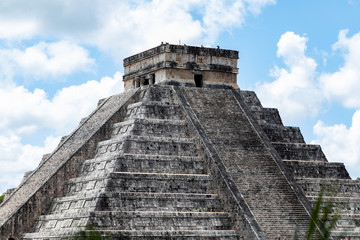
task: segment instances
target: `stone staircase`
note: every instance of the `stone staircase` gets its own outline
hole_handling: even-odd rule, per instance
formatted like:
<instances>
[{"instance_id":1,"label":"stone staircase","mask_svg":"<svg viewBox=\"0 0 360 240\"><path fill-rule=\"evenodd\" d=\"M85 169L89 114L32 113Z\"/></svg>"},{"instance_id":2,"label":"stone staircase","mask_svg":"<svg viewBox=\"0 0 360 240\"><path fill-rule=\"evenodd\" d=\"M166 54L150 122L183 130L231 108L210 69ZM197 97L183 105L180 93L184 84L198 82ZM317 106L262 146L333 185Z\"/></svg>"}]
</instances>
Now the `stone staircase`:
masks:
<instances>
[{"instance_id":1,"label":"stone staircase","mask_svg":"<svg viewBox=\"0 0 360 240\"><path fill-rule=\"evenodd\" d=\"M24 234L22 239L71 239L82 230L87 231L86 226L93 226L103 237L109 236L115 239L239 239L228 213L224 211L218 196L212 186L212 177L208 172L203 158L192 137L189 133L184 113L181 106L176 100L170 87L157 87L142 87L139 102L128 105L126 117L123 121L112 124L110 138L97 143L96 153L94 158L84 161L78 176L69 180L66 184L64 197L54 198L49 213L37 218L33 232Z\"/></svg>"},{"instance_id":2,"label":"stone staircase","mask_svg":"<svg viewBox=\"0 0 360 240\"><path fill-rule=\"evenodd\" d=\"M199 88L188 89L182 92L195 114L205 133L209 138L216 151L224 163L227 169L253 213L257 221L266 235L267 239L292 239L297 236L301 239L305 238L310 218L309 214L299 196L294 190L295 186L290 185L291 179L287 178L274 157L266 146L254 127L248 116L242 109L241 104L235 95L234 90L220 89L215 90ZM274 123L281 122L280 117L274 118L276 110L270 110L260 114L263 120L273 121ZM293 129L287 129L283 131L294 132ZM295 132L294 136L299 135Z\"/></svg>"},{"instance_id":3,"label":"stone staircase","mask_svg":"<svg viewBox=\"0 0 360 240\"><path fill-rule=\"evenodd\" d=\"M360 240L360 181L355 180L351 180L349 175L345 168L343 163L328 162L320 146L314 145L306 144L303 138L299 128L284 126L276 109L263 108L255 93L251 91L240 91L242 97L255 118L283 160L287 167L303 190L309 201L313 204L315 203L321 190L321 186L325 186L324 193L324 197L325 201L331 199L334 203L334 210L333 214L337 213L340 217L336 228L332 233L333 239L343 239Z\"/></svg>"}]
</instances>

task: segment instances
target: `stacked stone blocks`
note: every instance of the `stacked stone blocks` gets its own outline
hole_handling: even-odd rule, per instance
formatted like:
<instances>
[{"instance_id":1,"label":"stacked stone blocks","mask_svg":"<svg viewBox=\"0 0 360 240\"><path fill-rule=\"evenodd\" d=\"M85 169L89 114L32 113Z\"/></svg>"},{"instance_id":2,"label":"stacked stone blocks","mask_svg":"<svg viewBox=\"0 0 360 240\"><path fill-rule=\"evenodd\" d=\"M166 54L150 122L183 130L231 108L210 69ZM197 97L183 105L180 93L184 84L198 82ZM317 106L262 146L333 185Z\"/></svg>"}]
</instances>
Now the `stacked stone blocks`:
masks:
<instances>
[{"instance_id":1,"label":"stacked stone blocks","mask_svg":"<svg viewBox=\"0 0 360 240\"><path fill-rule=\"evenodd\" d=\"M264 119L262 116L269 112L266 108L263 108L255 93L250 91L239 91L247 105L264 131L283 160L287 167L303 190L310 202L314 204L318 197L322 188L324 188L325 193L325 202L329 199L334 200L333 214L338 214L340 219L337 224L336 228L332 234L334 239L360 239L360 210L359 206L360 194L360 182L356 180L351 180L349 175L345 168L343 163L328 162L324 153L319 145L314 145L306 144L300 132L297 128L285 126L278 120L279 116L274 116L274 119ZM296 131L287 130L292 129Z\"/></svg>"},{"instance_id":2,"label":"stacked stone blocks","mask_svg":"<svg viewBox=\"0 0 360 240\"><path fill-rule=\"evenodd\" d=\"M234 230L229 214L223 211L218 196L212 189L212 177L206 173L205 162L200 156L194 140L187 135L185 116L171 95L171 88L153 88L140 91L140 102L128 105L126 116L121 122L112 124L111 129L112 134L108 140L103 140L97 143L97 149L94 158L83 162L79 176L68 181L66 185L65 197L55 199L49 214L38 217L34 232L25 234L23 239L43 239L47 238L66 239L74 235L89 224L93 225L103 235L109 235L116 239L120 237L127 237L135 239L167 239L171 237L191 239L238 239L238 233ZM161 101L151 101L159 95L164 94L168 97L161 96ZM144 128L143 122L147 126L153 126Z\"/></svg>"}]
</instances>

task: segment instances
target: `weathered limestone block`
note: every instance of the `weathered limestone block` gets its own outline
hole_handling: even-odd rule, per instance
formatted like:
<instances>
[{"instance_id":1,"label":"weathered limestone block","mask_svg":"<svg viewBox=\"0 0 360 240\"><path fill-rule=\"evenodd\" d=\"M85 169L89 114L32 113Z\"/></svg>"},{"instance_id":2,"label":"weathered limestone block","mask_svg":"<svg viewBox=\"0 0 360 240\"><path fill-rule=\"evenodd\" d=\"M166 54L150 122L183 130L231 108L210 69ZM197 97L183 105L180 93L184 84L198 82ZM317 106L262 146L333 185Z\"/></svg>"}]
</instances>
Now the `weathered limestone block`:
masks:
<instances>
[{"instance_id":1,"label":"weathered limestone block","mask_svg":"<svg viewBox=\"0 0 360 240\"><path fill-rule=\"evenodd\" d=\"M284 162L288 168L291 173L297 178L331 178L346 179L350 179L348 172L347 172L343 163L325 162L318 161L300 160L284 160Z\"/></svg>"},{"instance_id":2,"label":"weathered limestone block","mask_svg":"<svg viewBox=\"0 0 360 240\"><path fill-rule=\"evenodd\" d=\"M320 145L307 144L301 143L273 143L273 145L283 160L299 160L318 161L327 162L327 160L320 146Z\"/></svg>"},{"instance_id":3,"label":"weathered limestone block","mask_svg":"<svg viewBox=\"0 0 360 240\"><path fill-rule=\"evenodd\" d=\"M239 90L239 92L244 100L245 104L248 104L246 105L251 106L262 107L262 105L260 101L256 95L255 92L251 91Z\"/></svg>"},{"instance_id":4,"label":"weathered limestone block","mask_svg":"<svg viewBox=\"0 0 360 240\"><path fill-rule=\"evenodd\" d=\"M299 128L297 127L292 127L279 125L265 124L266 125L261 125L262 128L265 133L268 137L271 142L275 142L275 143L279 142L286 143L305 143L304 139Z\"/></svg>"},{"instance_id":5,"label":"weathered limestone block","mask_svg":"<svg viewBox=\"0 0 360 240\"><path fill-rule=\"evenodd\" d=\"M229 50L200 47L186 46L166 44L162 44L159 46L124 59L124 71L125 73L123 78L125 91L142 86L150 84L155 84L174 81L178 84L197 86L229 86L234 88L238 88L236 81L238 52Z\"/></svg>"},{"instance_id":6,"label":"weathered limestone block","mask_svg":"<svg viewBox=\"0 0 360 240\"><path fill-rule=\"evenodd\" d=\"M171 103L153 102L138 102L140 103L136 103L129 106L127 116L128 119L135 118L148 118L164 119L181 120L185 118L181 115L182 111L179 109L182 107L175 103L169 104Z\"/></svg>"},{"instance_id":7,"label":"weathered limestone block","mask_svg":"<svg viewBox=\"0 0 360 240\"><path fill-rule=\"evenodd\" d=\"M222 210L219 200L216 194L200 194L196 193L178 194L174 193L170 194L159 193L129 192L110 192L101 196L101 201L99 202L96 210L101 211L115 210L120 211L157 211L161 207L167 211L188 212L221 212Z\"/></svg>"},{"instance_id":8,"label":"weathered limestone block","mask_svg":"<svg viewBox=\"0 0 360 240\"><path fill-rule=\"evenodd\" d=\"M203 159L199 157L187 156L175 156L167 155L169 156L153 155L142 155L140 154L132 155L126 154L128 155L120 156L116 164L115 171L122 172L135 172L141 169L146 172L167 173L175 173L198 174L202 174L205 172Z\"/></svg>"}]
</instances>

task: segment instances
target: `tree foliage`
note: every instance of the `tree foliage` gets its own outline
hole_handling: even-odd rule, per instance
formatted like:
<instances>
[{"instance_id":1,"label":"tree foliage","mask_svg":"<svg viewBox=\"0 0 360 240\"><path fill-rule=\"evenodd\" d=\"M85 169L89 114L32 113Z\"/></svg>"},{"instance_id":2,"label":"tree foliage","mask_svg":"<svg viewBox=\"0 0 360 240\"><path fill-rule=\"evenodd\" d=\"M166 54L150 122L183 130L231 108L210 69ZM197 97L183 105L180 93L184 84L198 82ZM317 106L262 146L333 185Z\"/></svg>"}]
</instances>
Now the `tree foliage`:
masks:
<instances>
[{"instance_id":1,"label":"tree foliage","mask_svg":"<svg viewBox=\"0 0 360 240\"><path fill-rule=\"evenodd\" d=\"M322 185L318 198L316 202L312 211L311 218L308 230L307 236L307 240L311 240L314 235L317 231L316 230L317 226L322 233L322 240L326 240L330 239L331 235L331 231L335 228L339 217L338 214L334 213L333 204L334 206L334 198L329 198L325 203L324 196L325 187L326 186Z\"/></svg>"},{"instance_id":2,"label":"tree foliage","mask_svg":"<svg viewBox=\"0 0 360 240\"><path fill-rule=\"evenodd\" d=\"M103 239L101 235L98 231L97 232L93 226L88 226L85 231L80 231L80 235L79 237L75 237L74 240L101 240ZM111 240L111 238L109 237L105 237L104 239Z\"/></svg>"},{"instance_id":3,"label":"tree foliage","mask_svg":"<svg viewBox=\"0 0 360 240\"><path fill-rule=\"evenodd\" d=\"M0 205L3 201L5 196L5 194L4 192L1 196L0 194Z\"/></svg>"}]
</instances>

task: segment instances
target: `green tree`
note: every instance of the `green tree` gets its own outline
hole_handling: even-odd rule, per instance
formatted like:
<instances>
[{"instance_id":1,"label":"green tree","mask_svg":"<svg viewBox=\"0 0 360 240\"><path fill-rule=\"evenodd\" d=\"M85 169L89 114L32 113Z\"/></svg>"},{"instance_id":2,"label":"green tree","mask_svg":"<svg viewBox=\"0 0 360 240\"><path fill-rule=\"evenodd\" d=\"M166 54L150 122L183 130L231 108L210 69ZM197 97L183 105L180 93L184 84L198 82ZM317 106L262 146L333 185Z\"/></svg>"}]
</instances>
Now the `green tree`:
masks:
<instances>
[{"instance_id":1,"label":"green tree","mask_svg":"<svg viewBox=\"0 0 360 240\"><path fill-rule=\"evenodd\" d=\"M80 231L79 237L75 237L74 240L101 240L103 239L101 235L98 231L96 231L94 227L90 225L90 226L87 227L86 230L82 231ZM105 239L110 240L112 239L106 235Z\"/></svg>"},{"instance_id":2,"label":"green tree","mask_svg":"<svg viewBox=\"0 0 360 240\"><path fill-rule=\"evenodd\" d=\"M0 205L3 201L5 196L5 194L4 192L1 196L0 194Z\"/></svg>"},{"instance_id":3,"label":"green tree","mask_svg":"<svg viewBox=\"0 0 360 240\"><path fill-rule=\"evenodd\" d=\"M325 185L322 185L318 198L316 202L312 211L311 218L307 235L307 240L311 240L314 234L316 234L316 228L318 227L320 231L321 231L323 235L322 240L326 240L330 239L331 232L336 226L339 217L337 213L334 213L333 204L334 206L334 198L329 198L325 203L324 198Z\"/></svg>"}]
</instances>

